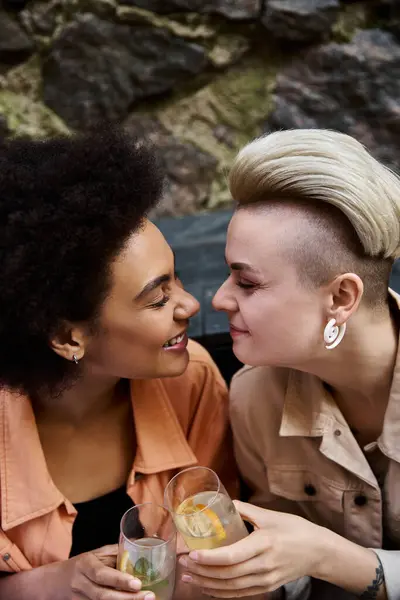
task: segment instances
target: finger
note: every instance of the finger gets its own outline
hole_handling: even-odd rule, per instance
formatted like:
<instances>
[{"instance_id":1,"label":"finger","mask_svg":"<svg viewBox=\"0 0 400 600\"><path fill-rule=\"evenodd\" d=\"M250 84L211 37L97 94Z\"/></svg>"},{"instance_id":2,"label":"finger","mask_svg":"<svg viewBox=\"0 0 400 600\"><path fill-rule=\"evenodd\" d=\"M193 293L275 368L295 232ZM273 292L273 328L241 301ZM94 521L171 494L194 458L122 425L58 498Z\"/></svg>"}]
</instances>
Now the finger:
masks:
<instances>
[{"instance_id":1,"label":"finger","mask_svg":"<svg viewBox=\"0 0 400 600\"><path fill-rule=\"evenodd\" d=\"M235 590L243 590L252 587L263 587L266 592L266 581L267 579L265 574L254 575L254 574L249 575L233 579L224 580L222 579L214 579L202 576L184 574L182 577L182 582L192 584L205 590L214 589L230 591Z\"/></svg>"},{"instance_id":2,"label":"finger","mask_svg":"<svg viewBox=\"0 0 400 600\"><path fill-rule=\"evenodd\" d=\"M248 521L256 527L260 527L265 526L265 522L274 512L267 509L261 508L254 505L236 500L233 501L236 509L244 520Z\"/></svg>"},{"instance_id":3,"label":"finger","mask_svg":"<svg viewBox=\"0 0 400 600\"><path fill-rule=\"evenodd\" d=\"M232 566L205 566L195 562L186 557L179 558L179 563L187 571L189 575L196 575L214 580L217 579L233 579L247 575L265 573L266 571L266 565L264 561L261 561L259 556L245 562Z\"/></svg>"},{"instance_id":4,"label":"finger","mask_svg":"<svg viewBox=\"0 0 400 600\"><path fill-rule=\"evenodd\" d=\"M210 550L206 550L190 552L189 558L197 563L213 566L224 566L235 565L252 558L258 555L264 550L264 546L261 546L262 539L257 535L257 531L253 533L232 545Z\"/></svg>"},{"instance_id":5,"label":"finger","mask_svg":"<svg viewBox=\"0 0 400 600\"><path fill-rule=\"evenodd\" d=\"M105 587L98 585L89 579L85 577L82 582L80 591L85 599L92 600L155 600L155 594L148 591L132 592L122 591Z\"/></svg>"},{"instance_id":6,"label":"finger","mask_svg":"<svg viewBox=\"0 0 400 600\"><path fill-rule=\"evenodd\" d=\"M253 587L243 590L238 590L232 591L213 589L206 589L201 592L205 595L213 597L222 598L247 597L251 596L255 596L259 594L265 594L267 590L261 587Z\"/></svg>"},{"instance_id":7,"label":"finger","mask_svg":"<svg viewBox=\"0 0 400 600\"><path fill-rule=\"evenodd\" d=\"M93 551L94 554L100 557L107 556L114 556L116 557L118 553L118 544L114 544L112 545L107 545L97 549Z\"/></svg>"},{"instance_id":8,"label":"finger","mask_svg":"<svg viewBox=\"0 0 400 600\"><path fill-rule=\"evenodd\" d=\"M83 575L89 579L92 582L102 587L107 587L130 592L138 592L141 588L141 581L129 574L121 572L104 564L94 555L88 555L87 560L82 570Z\"/></svg>"}]
</instances>

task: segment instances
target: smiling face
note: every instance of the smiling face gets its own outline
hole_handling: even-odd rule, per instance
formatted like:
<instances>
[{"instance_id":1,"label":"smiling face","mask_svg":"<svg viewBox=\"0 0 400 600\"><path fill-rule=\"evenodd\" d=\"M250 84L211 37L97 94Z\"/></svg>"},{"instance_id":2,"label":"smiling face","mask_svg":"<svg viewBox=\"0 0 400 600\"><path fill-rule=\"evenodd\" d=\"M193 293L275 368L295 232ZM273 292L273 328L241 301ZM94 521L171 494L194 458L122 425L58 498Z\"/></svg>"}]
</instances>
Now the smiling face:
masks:
<instances>
[{"instance_id":1,"label":"smiling face","mask_svg":"<svg viewBox=\"0 0 400 600\"><path fill-rule=\"evenodd\" d=\"M238 210L234 215L229 226L226 249L226 259L232 273L218 291L213 301L214 308L227 312L230 322L234 353L241 362L252 365L263 365L301 367L313 360L323 347L323 330L325 326L329 294L327 289L304 284L300 279L294 262L285 250L295 240L298 224L296 215L287 211L284 217L280 210L263 213L262 209L248 208Z\"/></svg>"},{"instance_id":2,"label":"smiling face","mask_svg":"<svg viewBox=\"0 0 400 600\"><path fill-rule=\"evenodd\" d=\"M98 332L86 341L83 361L85 368L93 374L123 378L150 378L180 375L188 364L187 340L186 333L189 318L195 315L199 309L199 303L189 294L185 292L175 274L174 255L160 231L151 222L146 221L143 227L130 238L124 250L112 265L112 287L100 313Z\"/></svg>"}]
</instances>

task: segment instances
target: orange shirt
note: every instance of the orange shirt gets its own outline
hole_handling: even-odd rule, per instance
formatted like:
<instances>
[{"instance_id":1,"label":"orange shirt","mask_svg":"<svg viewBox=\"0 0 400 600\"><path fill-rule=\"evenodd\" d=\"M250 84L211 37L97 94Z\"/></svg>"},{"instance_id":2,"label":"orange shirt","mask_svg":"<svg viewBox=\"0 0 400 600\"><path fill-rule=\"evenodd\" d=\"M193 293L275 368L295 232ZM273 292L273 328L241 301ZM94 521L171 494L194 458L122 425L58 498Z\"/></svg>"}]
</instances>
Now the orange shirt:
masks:
<instances>
[{"instance_id":1,"label":"orange shirt","mask_svg":"<svg viewBox=\"0 0 400 600\"><path fill-rule=\"evenodd\" d=\"M206 350L194 342L189 342L190 361L185 374L175 378L131 381L131 393L137 442L137 452L127 483L127 492L135 504L146 502L163 503L163 492L170 478L180 469L199 464L216 470L230 493L236 495L236 474L231 448L231 439L228 421L228 405L226 385ZM0 571L14 572L40 566L55 561L68 559L72 542L72 527L77 513L70 501L57 489L49 474L39 437L34 414L29 398L3 390L0 394Z\"/></svg>"}]
</instances>

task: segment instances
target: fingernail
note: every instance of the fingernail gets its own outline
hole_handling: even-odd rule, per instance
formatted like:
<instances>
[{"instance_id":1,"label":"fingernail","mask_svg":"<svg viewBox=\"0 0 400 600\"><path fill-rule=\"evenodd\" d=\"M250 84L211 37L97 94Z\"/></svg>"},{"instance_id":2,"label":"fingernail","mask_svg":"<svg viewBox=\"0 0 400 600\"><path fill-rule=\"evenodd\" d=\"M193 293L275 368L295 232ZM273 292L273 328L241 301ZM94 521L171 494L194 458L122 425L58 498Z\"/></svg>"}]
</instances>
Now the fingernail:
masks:
<instances>
[{"instance_id":1,"label":"fingernail","mask_svg":"<svg viewBox=\"0 0 400 600\"><path fill-rule=\"evenodd\" d=\"M193 561L197 561L198 559L198 553L196 552L191 552L189 555L189 559L190 557Z\"/></svg>"},{"instance_id":2,"label":"fingernail","mask_svg":"<svg viewBox=\"0 0 400 600\"><path fill-rule=\"evenodd\" d=\"M155 594L153 593L149 593L144 596L144 600L155 600Z\"/></svg>"},{"instance_id":3,"label":"fingernail","mask_svg":"<svg viewBox=\"0 0 400 600\"><path fill-rule=\"evenodd\" d=\"M193 582L193 578L189 575L186 574L182 576L182 581L186 583L190 583Z\"/></svg>"},{"instance_id":4,"label":"fingernail","mask_svg":"<svg viewBox=\"0 0 400 600\"><path fill-rule=\"evenodd\" d=\"M179 564L184 567L186 568L187 566L187 562L184 558L180 558L179 560Z\"/></svg>"},{"instance_id":5,"label":"fingernail","mask_svg":"<svg viewBox=\"0 0 400 600\"><path fill-rule=\"evenodd\" d=\"M135 591L139 591L141 588L141 583L140 581L136 579L132 579L129 583L129 587L133 590Z\"/></svg>"}]
</instances>

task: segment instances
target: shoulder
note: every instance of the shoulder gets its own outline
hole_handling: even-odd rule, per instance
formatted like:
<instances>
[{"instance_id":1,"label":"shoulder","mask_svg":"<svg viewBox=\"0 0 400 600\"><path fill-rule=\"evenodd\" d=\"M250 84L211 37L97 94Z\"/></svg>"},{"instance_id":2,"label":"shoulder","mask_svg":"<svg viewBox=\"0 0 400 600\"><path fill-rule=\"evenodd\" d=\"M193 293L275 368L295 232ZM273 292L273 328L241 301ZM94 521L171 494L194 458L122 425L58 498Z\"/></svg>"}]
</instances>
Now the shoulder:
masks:
<instances>
[{"instance_id":1,"label":"shoulder","mask_svg":"<svg viewBox=\"0 0 400 600\"><path fill-rule=\"evenodd\" d=\"M251 428L261 424L265 427L272 421L280 421L282 414L291 369L265 366L257 367L245 366L235 374L232 380L230 391L230 409L232 422L246 423Z\"/></svg>"}]
</instances>

